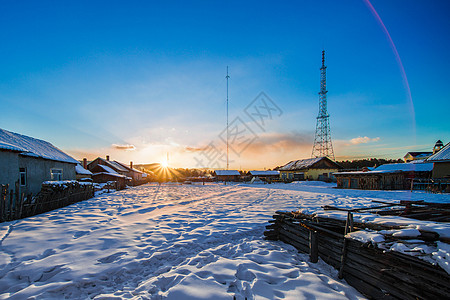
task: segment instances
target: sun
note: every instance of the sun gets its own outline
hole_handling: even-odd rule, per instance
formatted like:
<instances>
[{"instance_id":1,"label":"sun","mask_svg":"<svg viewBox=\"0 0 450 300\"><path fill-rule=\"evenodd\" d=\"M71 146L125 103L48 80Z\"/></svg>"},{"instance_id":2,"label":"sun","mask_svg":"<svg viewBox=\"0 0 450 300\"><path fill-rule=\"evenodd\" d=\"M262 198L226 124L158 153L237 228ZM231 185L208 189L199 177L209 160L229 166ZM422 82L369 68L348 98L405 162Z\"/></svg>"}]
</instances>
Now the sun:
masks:
<instances>
[{"instance_id":1,"label":"sun","mask_svg":"<svg viewBox=\"0 0 450 300\"><path fill-rule=\"evenodd\" d=\"M166 161L162 161L161 164L162 167L164 168L168 168L168 162Z\"/></svg>"}]
</instances>

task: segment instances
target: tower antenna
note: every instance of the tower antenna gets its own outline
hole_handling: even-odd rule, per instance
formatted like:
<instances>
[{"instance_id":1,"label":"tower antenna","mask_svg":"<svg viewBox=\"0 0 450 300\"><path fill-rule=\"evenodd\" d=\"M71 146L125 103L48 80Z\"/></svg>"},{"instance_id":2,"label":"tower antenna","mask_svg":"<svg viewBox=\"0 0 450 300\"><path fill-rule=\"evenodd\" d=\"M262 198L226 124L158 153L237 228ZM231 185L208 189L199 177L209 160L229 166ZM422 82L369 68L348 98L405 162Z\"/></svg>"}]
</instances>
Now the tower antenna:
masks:
<instances>
[{"instance_id":1,"label":"tower antenna","mask_svg":"<svg viewBox=\"0 0 450 300\"><path fill-rule=\"evenodd\" d=\"M227 171L229 168L229 110L228 105L229 101L228 94L228 80L230 77L228 74L228 65L227 68L227 73L226 77L227 87L227 96L226 100L227 110Z\"/></svg>"},{"instance_id":2,"label":"tower antenna","mask_svg":"<svg viewBox=\"0 0 450 300\"><path fill-rule=\"evenodd\" d=\"M328 157L335 160L331 137L329 119L329 115L327 111L327 100L326 79L325 52L325 49L322 52L322 65L320 69L321 76L320 79L319 106L319 113L317 117L316 129L315 134L314 144L311 157Z\"/></svg>"}]
</instances>

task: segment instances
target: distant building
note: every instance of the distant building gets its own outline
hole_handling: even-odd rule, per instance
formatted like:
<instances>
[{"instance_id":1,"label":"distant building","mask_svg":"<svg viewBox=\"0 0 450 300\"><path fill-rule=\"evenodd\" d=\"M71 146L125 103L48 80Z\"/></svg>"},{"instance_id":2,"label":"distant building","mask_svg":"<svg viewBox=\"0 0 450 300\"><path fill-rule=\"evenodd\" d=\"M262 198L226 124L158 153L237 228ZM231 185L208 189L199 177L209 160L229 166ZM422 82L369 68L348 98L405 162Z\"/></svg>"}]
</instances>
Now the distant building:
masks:
<instances>
[{"instance_id":1,"label":"distant building","mask_svg":"<svg viewBox=\"0 0 450 300\"><path fill-rule=\"evenodd\" d=\"M407 163L413 161L419 160L423 160L427 158L434 153L432 152L408 152L403 158L406 164Z\"/></svg>"},{"instance_id":2,"label":"distant building","mask_svg":"<svg viewBox=\"0 0 450 300\"><path fill-rule=\"evenodd\" d=\"M79 161L77 161L50 143L42 140L0 129L0 184L9 184L9 188L20 193L31 193L36 194L41 190L42 182L47 181L76 180L76 173L75 169Z\"/></svg>"},{"instance_id":3,"label":"distant building","mask_svg":"<svg viewBox=\"0 0 450 300\"><path fill-rule=\"evenodd\" d=\"M128 166L120 162L116 161L113 162L117 164L118 164L122 167L128 170L127 175L127 176L131 178L131 183L133 186L142 184L148 182L146 173L141 171L134 168L133 167L133 162L130 162L130 166Z\"/></svg>"},{"instance_id":4,"label":"distant building","mask_svg":"<svg viewBox=\"0 0 450 300\"><path fill-rule=\"evenodd\" d=\"M342 172L338 172L333 175L337 178L337 188L350 189L377 190L406 190L411 188L411 181L415 178L430 178L433 167L433 163L425 163L422 161L415 161L415 162L392 164L386 164L378 167L371 171Z\"/></svg>"},{"instance_id":5,"label":"distant building","mask_svg":"<svg viewBox=\"0 0 450 300\"><path fill-rule=\"evenodd\" d=\"M434 167L433 168L432 177L433 179L442 178L450 178L450 143L447 144L447 145L431 156L426 160L426 162L433 163Z\"/></svg>"},{"instance_id":6,"label":"distant building","mask_svg":"<svg viewBox=\"0 0 450 300\"><path fill-rule=\"evenodd\" d=\"M131 182L131 177L127 177L128 170L115 162L109 160L109 156L106 156L106 159L98 157L87 165L87 168L93 173L92 178L95 183L105 183L109 181L117 181L117 189L122 189L126 187L127 183Z\"/></svg>"},{"instance_id":7,"label":"distant building","mask_svg":"<svg viewBox=\"0 0 450 300\"><path fill-rule=\"evenodd\" d=\"M443 142L440 140L438 140L433 148L433 151L421 152L408 152L403 158L405 162L409 162L419 160L424 160L428 158L439 151L443 148Z\"/></svg>"},{"instance_id":8,"label":"distant building","mask_svg":"<svg viewBox=\"0 0 450 300\"><path fill-rule=\"evenodd\" d=\"M314 158L291 161L285 165L278 169L280 173L280 177L285 180L325 180L333 178L333 173L338 172L342 167L327 157L317 157L319 158Z\"/></svg>"},{"instance_id":9,"label":"distant building","mask_svg":"<svg viewBox=\"0 0 450 300\"><path fill-rule=\"evenodd\" d=\"M241 175L239 171L235 170L215 170L214 173L215 176L217 181L237 181L240 179Z\"/></svg>"},{"instance_id":10,"label":"distant building","mask_svg":"<svg viewBox=\"0 0 450 300\"><path fill-rule=\"evenodd\" d=\"M268 182L272 180L275 180L280 178L280 172L275 170L267 171L263 171L251 170L253 171L249 171L247 175L251 177L251 179L258 178Z\"/></svg>"}]
</instances>

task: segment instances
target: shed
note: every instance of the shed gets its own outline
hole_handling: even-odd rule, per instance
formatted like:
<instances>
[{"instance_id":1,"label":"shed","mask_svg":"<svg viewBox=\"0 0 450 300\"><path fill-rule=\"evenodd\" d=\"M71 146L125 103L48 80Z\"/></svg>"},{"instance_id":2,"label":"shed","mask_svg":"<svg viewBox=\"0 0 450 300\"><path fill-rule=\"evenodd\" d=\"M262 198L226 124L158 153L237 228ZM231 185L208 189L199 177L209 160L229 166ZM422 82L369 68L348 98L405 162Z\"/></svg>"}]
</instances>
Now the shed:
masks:
<instances>
[{"instance_id":1,"label":"shed","mask_svg":"<svg viewBox=\"0 0 450 300\"><path fill-rule=\"evenodd\" d=\"M241 175L239 171L235 170L215 170L214 172L215 176L218 181L237 181L240 179Z\"/></svg>"},{"instance_id":2,"label":"shed","mask_svg":"<svg viewBox=\"0 0 450 300\"><path fill-rule=\"evenodd\" d=\"M333 173L337 179L337 187L345 189L349 188L352 189L375 190L406 190L411 188L412 180L415 178L430 178L433 167L433 163L425 163L422 161L413 161L415 162L382 165L376 168L372 171L342 172Z\"/></svg>"},{"instance_id":3,"label":"shed","mask_svg":"<svg viewBox=\"0 0 450 300\"><path fill-rule=\"evenodd\" d=\"M20 193L31 193L36 194L41 190L42 182L46 181L75 180L76 176L75 168L78 163L75 159L65 153L50 143L46 141L0 129L0 184L8 184L11 190Z\"/></svg>"},{"instance_id":4,"label":"shed","mask_svg":"<svg viewBox=\"0 0 450 300\"><path fill-rule=\"evenodd\" d=\"M91 179L92 177L92 172L84 168L79 164L77 164L75 169L76 171L76 179L80 181L86 180L87 179Z\"/></svg>"},{"instance_id":5,"label":"shed","mask_svg":"<svg viewBox=\"0 0 450 300\"><path fill-rule=\"evenodd\" d=\"M287 180L325 180L333 178L333 174L343 168L338 164L327 157L319 157L317 158L313 158L291 161L285 165L279 168L281 178Z\"/></svg>"}]
</instances>

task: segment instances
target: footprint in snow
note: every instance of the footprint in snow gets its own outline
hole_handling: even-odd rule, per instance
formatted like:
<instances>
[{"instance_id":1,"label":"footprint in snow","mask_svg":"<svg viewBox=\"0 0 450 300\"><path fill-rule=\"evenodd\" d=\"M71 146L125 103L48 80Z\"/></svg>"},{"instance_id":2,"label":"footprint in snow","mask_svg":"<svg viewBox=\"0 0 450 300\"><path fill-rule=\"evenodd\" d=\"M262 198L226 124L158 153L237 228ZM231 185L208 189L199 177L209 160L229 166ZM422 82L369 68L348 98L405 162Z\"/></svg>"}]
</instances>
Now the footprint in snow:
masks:
<instances>
[{"instance_id":1,"label":"footprint in snow","mask_svg":"<svg viewBox=\"0 0 450 300\"><path fill-rule=\"evenodd\" d=\"M77 239L89 233L89 231L78 231L74 233L73 236L74 239Z\"/></svg>"},{"instance_id":2,"label":"footprint in snow","mask_svg":"<svg viewBox=\"0 0 450 300\"><path fill-rule=\"evenodd\" d=\"M126 252L120 252L113 254L97 260L101 263L111 263L116 261L122 257L124 255L128 253Z\"/></svg>"}]
</instances>

